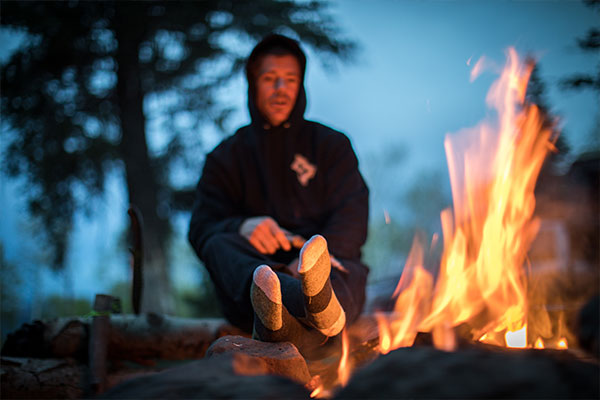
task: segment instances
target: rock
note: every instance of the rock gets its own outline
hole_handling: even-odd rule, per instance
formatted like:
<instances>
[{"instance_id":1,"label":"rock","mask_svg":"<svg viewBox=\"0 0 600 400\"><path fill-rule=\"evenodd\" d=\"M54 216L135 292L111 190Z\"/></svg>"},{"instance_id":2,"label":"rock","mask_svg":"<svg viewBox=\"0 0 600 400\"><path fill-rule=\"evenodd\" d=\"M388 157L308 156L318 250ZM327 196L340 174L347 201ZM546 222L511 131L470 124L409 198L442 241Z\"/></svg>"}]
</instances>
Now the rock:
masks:
<instances>
[{"instance_id":1,"label":"rock","mask_svg":"<svg viewBox=\"0 0 600 400\"><path fill-rule=\"evenodd\" d=\"M337 398L516 398L599 398L600 367L596 364L577 360L566 351L548 350L471 349L454 352L445 352L425 347L412 347L399 349L379 358L352 376L349 385L339 392Z\"/></svg>"},{"instance_id":2,"label":"rock","mask_svg":"<svg viewBox=\"0 0 600 400\"><path fill-rule=\"evenodd\" d=\"M207 351L207 357L217 357L225 354L233 356L233 368L236 373L242 375L251 375L272 374L287 377L299 383L304 384L308 383L311 378L306 362L297 349L293 344L288 342L268 343L255 340L240 336L224 336L214 342Z\"/></svg>"},{"instance_id":3,"label":"rock","mask_svg":"<svg viewBox=\"0 0 600 400\"><path fill-rule=\"evenodd\" d=\"M271 375L245 376L236 374L234 370L235 359L233 355L222 354L218 356L190 362L159 373L129 380L107 391L99 398L112 399L211 399L217 398L238 399L273 399L277 398L286 399L308 399L309 392L302 386L286 378Z\"/></svg>"}]
</instances>

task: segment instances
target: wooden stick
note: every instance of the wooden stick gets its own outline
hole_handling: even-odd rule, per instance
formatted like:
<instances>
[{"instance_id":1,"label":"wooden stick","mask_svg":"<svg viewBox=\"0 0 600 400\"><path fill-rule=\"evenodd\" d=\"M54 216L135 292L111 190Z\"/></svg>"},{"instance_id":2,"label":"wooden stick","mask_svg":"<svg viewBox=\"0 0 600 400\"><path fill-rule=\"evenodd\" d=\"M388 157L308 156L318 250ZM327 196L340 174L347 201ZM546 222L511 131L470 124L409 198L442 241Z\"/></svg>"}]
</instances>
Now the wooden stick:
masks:
<instances>
[{"instance_id":1,"label":"wooden stick","mask_svg":"<svg viewBox=\"0 0 600 400\"><path fill-rule=\"evenodd\" d=\"M128 212L131 222L131 228L133 239L133 246L129 249L132 254L133 277L132 282L132 304L133 310L136 315L139 315L141 304L143 280L143 253L142 218L141 213L137 207L133 205L130 205Z\"/></svg>"},{"instance_id":2,"label":"wooden stick","mask_svg":"<svg viewBox=\"0 0 600 400\"><path fill-rule=\"evenodd\" d=\"M92 394L98 394L103 392L106 387L107 365L107 357L108 343L111 329L110 322L110 314L116 299L108 295L98 294L95 298L93 309L95 313L92 320L89 345L90 387Z\"/></svg>"}]
</instances>

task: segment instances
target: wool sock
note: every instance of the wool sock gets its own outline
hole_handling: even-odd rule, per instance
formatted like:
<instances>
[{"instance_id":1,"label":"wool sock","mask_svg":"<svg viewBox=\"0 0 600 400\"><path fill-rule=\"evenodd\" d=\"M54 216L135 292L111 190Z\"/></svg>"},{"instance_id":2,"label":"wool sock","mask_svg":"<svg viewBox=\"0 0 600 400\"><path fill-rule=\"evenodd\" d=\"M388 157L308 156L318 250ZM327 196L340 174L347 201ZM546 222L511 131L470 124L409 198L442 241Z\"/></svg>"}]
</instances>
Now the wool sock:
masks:
<instances>
[{"instance_id":1,"label":"wool sock","mask_svg":"<svg viewBox=\"0 0 600 400\"><path fill-rule=\"evenodd\" d=\"M283 325L282 312L283 305L282 300L280 282L274 271L268 265L261 265L255 269L253 276L253 280L251 288L251 302L256 315L266 329L273 331L281 329Z\"/></svg>"},{"instance_id":2,"label":"wool sock","mask_svg":"<svg viewBox=\"0 0 600 400\"><path fill-rule=\"evenodd\" d=\"M251 300L254 311L254 317L253 338L259 340L267 342L282 342L287 341L293 343L304 357L309 358L313 357L321 351L320 347L328 339L321 332L307 327L290 314L282 302L281 285L277 275L268 265L261 265L255 269L251 289Z\"/></svg>"},{"instance_id":3,"label":"wool sock","mask_svg":"<svg viewBox=\"0 0 600 400\"><path fill-rule=\"evenodd\" d=\"M324 335L330 337L339 334L344 327L346 322L345 313L338 300L332 288L330 280L331 262L325 238L320 235L314 235L303 247L300 253L298 271L300 278L306 314L306 321Z\"/></svg>"}]
</instances>

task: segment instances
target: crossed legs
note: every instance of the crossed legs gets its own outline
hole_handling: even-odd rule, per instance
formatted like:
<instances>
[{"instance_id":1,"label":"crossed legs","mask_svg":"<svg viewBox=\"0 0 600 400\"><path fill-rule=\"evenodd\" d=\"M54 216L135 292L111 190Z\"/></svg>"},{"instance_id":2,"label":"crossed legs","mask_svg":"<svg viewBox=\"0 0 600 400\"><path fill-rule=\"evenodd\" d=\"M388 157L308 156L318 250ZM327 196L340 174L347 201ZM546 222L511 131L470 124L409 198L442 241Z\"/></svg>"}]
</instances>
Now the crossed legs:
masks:
<instances>
[{"instance_id":1,"label":"crossed legs","mask_svg":"<svg viewBox=\"0 0 600 400\"><path fill-rule=\"evenodd\" d=\"M276 273L266 264L261 265L254 270L251 288L251 301L255 314L253 335L258 339L271 342L284 341L292 341L301 351L311 344L317 342L321 342L340 333L346 322L346 313L340 304L332 287L330 278L331 264L326 242L322 236L315 234L301 249L298 267L303 305L303 317L296 318L289 313L282 300L282 294L280 281Z\"/></svg>"},{"instance_id":2,"label":"crossed legs","mask_svg":"<svg viewBox=\"0 0 600 400\"><path fill-rule=\"evenodd\" d=\"M255 336L265 341L292 341L299 349L312 347L315 343L320 344L341 331L345 323L351 323L360 314L364 300L365 286L368 269L358 261L341 260L348 273L331 268L325 239L317 235L307 242L301 251L298 272L298 279L285 272L285 266L298 254L267 256L259 253L242 237L236 233L215 234L202 249L201 258L211 277L225 317L233 324L249 332L254 331Z\"/></svg>"}]
</instances>

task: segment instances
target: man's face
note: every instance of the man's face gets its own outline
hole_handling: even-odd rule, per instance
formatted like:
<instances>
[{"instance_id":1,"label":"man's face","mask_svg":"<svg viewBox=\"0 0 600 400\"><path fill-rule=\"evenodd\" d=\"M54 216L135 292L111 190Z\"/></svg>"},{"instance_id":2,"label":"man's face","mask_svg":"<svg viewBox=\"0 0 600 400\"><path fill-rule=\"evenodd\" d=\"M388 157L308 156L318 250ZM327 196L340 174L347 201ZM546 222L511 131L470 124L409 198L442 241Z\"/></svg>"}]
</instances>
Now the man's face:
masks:
<instances>
[{"instance_id":1,"label":"man's face","mask_svg":"<svg viewBox=\"0 0 600 400\"><path fill-rule=\"evenodd\" d=\"M256 85L256 101L258 109L261 113L273 126L277 126L284 122L288 117L295 104L299 89L301 76L299 64L296 58L291 55L265 55L258 69Z\"/></svg>"}]
</instances>

